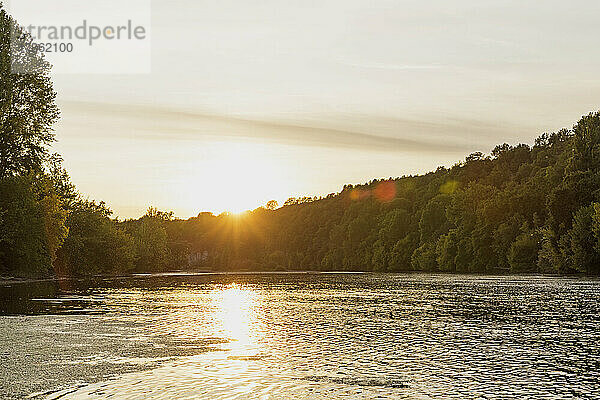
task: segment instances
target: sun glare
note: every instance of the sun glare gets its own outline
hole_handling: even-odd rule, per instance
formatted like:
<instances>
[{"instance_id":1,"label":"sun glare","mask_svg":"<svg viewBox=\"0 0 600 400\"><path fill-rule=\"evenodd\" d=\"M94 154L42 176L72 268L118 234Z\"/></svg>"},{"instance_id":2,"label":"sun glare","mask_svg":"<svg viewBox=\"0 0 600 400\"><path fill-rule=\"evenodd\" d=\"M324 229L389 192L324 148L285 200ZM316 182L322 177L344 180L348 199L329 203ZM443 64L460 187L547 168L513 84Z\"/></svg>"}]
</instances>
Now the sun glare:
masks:
<instances>
[{"instance_id":1,"label":"sun glare","mask_svg":"<svg viewBox=\"0 0 600 400\"><path fill-rule=\"evenodd\" d=\"M193 214L206 209L216 213L229 212L236 214L262 206L269 200L284 198L292 189L289 183L291 173L288 162L280 157L276 149L266 144L251 142L211 142L205 144L199 155L189 162L185 162L185 170L178 179L177 190L174 194L184 201L186 206Z\"/></svg>"}]
</instances>

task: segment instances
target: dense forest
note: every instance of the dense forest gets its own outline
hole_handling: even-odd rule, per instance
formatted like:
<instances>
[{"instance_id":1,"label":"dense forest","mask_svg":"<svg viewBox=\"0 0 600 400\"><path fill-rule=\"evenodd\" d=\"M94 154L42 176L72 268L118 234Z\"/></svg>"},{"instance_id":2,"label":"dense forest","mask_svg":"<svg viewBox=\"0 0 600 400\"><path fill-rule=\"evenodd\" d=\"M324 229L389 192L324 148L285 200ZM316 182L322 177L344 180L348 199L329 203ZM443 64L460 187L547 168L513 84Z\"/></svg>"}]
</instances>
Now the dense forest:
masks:
<instances>
[{"instance_id":1,"label":"dense forest","mask_svg":"<svg viewBox=\"0 0 600 400\"><path fill-rule=\"evenodd\" d=\"M190 263L201 268L230 270L247 269L386 271L426 271L492 273L506 273L599 274L600 268L600 112L584 116L572 129L539 136L533 146L500 144L489 156L477 152L450 168L441 167L425 175L373 181L364 185L346 185L341 192L318 199L289 199L283 207L277 208L273 203L240 216L203 214L187 220L174 220L166 214L158 215L163 221L166 240L165 252L184 262L186 255L192 254ZM155 215L151 213L141 220L125 222L128 231Z\"/></svg>"},{"instance_id":2,"label":"dense forest","mask_svg":"<svg viewBox=\"0 0 600 400\"><path fill-rule=\"evenodd\" d=\"M450 168L440 167L435 171L424 175L372 181L363 185L346 185L341 192L322 198L290 198L281 208L273 200L263 207L239 215L202 213L185 221L153 208L137 220L117 221L105 203L90 200L78 193L61 163L61 157L49 151L55 138L53 127L59 116L49 72L51 68L13 19L0 7L0 275L28 277L115 274L177 270L337 270L360 271L429 271L433 272L600 274L600 112L585 115L573 128L539 136L533 146L500 144L490 154L474 153ZM11 49L11 32L17 32L22 47ZM23 63L35 73L13 73Z\"/></svg>"}]
</instances>

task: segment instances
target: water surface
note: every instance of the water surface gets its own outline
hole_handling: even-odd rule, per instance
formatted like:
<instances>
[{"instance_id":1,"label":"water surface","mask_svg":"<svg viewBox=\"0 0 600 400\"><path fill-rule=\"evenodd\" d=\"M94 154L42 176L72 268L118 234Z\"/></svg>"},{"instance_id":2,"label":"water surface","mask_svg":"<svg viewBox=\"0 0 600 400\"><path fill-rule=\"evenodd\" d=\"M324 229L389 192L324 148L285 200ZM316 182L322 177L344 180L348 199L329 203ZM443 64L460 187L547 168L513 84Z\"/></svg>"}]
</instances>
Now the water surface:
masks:
<instances>
[{"instance_id":1,"label":"water surface","mask_svg":"<svg viewBox=\"0 0 600 400\"><path fill-rule=\"evenodd\" d=\"M600 392L600 282L596 280L540 277L485 277L420 274L410 275L376 274L220 274L141 276L92 282L72 281L22 283L0 286L0 398L125 399L158 398L239 399L324 399L363 398L434 399L471 398L592 399Z\"/></svg>"}]
</instances>

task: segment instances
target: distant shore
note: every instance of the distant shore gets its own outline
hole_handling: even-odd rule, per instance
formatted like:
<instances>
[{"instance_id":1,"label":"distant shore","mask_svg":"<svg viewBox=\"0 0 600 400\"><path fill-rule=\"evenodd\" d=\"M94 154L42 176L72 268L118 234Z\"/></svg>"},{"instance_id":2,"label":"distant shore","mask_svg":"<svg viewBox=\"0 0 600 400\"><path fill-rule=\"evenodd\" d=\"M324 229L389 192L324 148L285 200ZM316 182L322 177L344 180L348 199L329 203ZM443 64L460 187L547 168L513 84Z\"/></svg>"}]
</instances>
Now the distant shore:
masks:
<instances>
[{"instance_id":1,"label":"distant shore","mask_svg":"<svg viewBox=\"0 0 600 400\"><path fill-rule=\"evenodd\" d=\"M597 275L574 274L567 275L535 273L464 273L433 271L410 271L388 272L362 271L328 271L308 270L294 271L296 270L284 271L249 271L245 270L231 271L208 271L175 271L151 273L134 273L126 275L110 275L59 277L31 278L0 276L0 286L5 286L15 284L60 281L88 281L101 280L105 281L123 279L129 279L155 277L158 278L163 277L217 275L264 275L325 274L363 274L386 275L417 275L421 274L430 275L462 276L483 277L499 277L506 276L525 277L571 278L577 278L600 279Z\"/></svg>"}]
</instances>

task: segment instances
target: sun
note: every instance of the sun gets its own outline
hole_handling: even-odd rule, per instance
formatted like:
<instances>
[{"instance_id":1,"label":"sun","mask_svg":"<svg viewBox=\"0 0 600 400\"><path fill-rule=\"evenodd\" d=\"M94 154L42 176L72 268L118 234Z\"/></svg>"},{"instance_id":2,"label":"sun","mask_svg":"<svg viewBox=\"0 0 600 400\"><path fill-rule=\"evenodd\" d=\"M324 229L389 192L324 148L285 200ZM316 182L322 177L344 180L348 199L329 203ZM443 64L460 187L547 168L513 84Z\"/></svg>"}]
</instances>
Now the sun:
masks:
<instances>
[{"instance_id":1,"label":"sun","mask_svg":"<svg viewBox=\"0 0 600 400\"><path fill-rule=\"evenodd\" d=\"M201 156L189 163L184 173L179 178L179 186L175 194L191 209L196 212L208 210L218 214L222 212L228 212L238 215L261 206L271 199L282 199L292 190L291 183L293 179L290 175L290 169L287 161L278 156L277 151L268 144L249 141L224 141L206 143Z\"/></svg>"}]
</instances>

